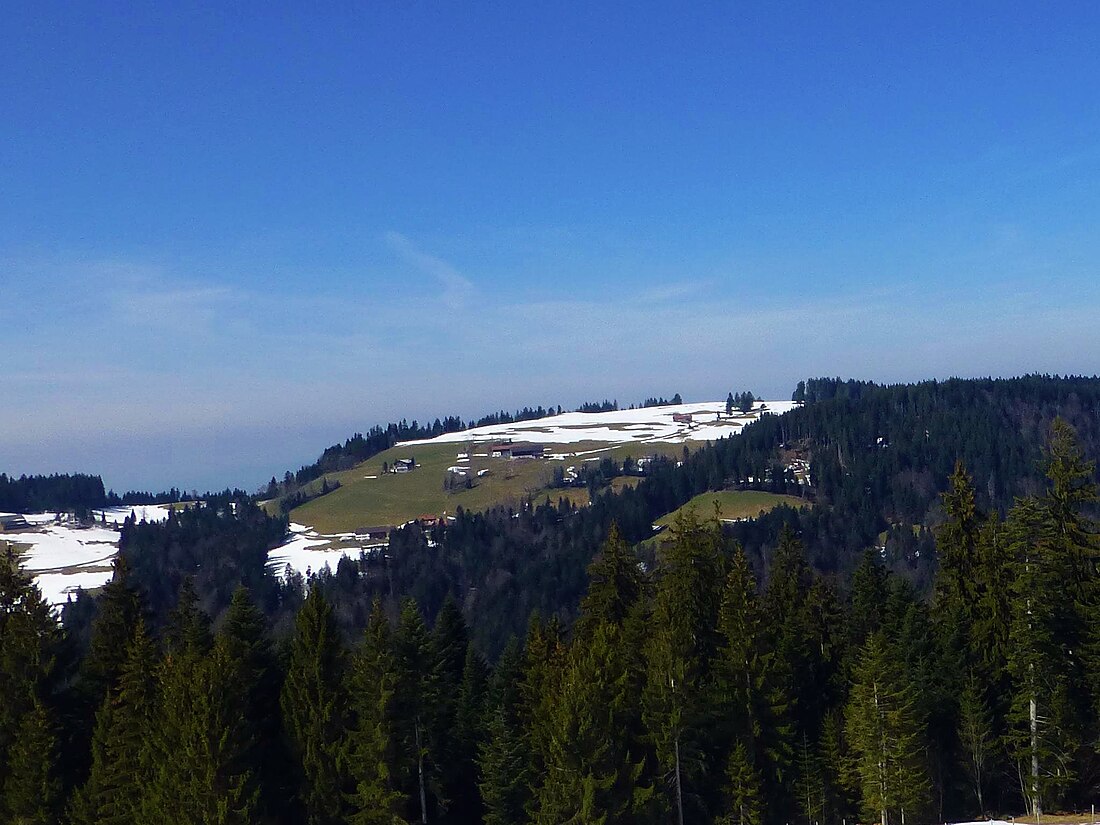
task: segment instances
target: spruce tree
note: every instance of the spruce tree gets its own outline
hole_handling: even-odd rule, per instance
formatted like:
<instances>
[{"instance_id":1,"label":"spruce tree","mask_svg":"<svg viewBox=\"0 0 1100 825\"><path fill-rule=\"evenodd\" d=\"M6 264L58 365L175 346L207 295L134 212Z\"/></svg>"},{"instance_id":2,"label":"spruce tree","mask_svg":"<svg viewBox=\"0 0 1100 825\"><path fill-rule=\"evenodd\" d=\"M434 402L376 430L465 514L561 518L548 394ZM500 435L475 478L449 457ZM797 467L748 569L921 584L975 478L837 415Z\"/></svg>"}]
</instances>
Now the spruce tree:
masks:
<instances>
[{"instance_id":1,"label":"spruce tree","mask_svg":"<svg viewBox=\"0 0 1100 825\"><path fill-rule=\"evenodd\" d=\"M672 540L661 559L652 620L652 630L645 653L647 672L643 696L643 717L656 758L658 771L666 792L663 799L673 818L680 825L696 816L691 810L703 807L695 781L705 767L703 749L704 730L703 717L706 707L705 687L709 678L709 668L718 644L717 621L724 567L720 553L721 535L717 521L701 525L692 511L678 517L672 528Z\"/></svg>"},{"instance_id":2,"label":"spruce tree","mask_svg":"<svg viewBox=\"0 0 1100 825\"><path fill-rule=\"evenodd\" d=\"M887 596L886 572L883 566L881 557L875 548L866 548L858 565L853 572L851 580L851 608L849 612L849 648L854 654L861 649L869 636L881 628L883 620L883 609Z\"/></svg>"},{"instance_id":3,"label":"spruce tree","mask_svg":"<svg viewBox=\"0 0 1100 825\"><path fill-rule=\"evenodd\" d=\"M0 809L4 814L4 821L16 825L53 825L58 821L61 803L61 783L57 775L57 741L53 716L37 698L30 709L24 713L17 728L14 741L9 751L7 769L3 787L3 800Z\"/></svg>"},{"instance_id":4,"label":"spruce tree","mask_svg":"<svg viewBox=\"0 0 1100 825\"><path fill-rule=\"evenodd\" d=\"M11 764L21 728L29 723L28 714L34 713L51 688L54 680L55 664L62 639L61 631L51 609L32 580L22 571L13 550L8 545L0 559L0 698L0 784L2 789L10 772L18 767Z\"/></svg>"},{"instance_id":5,"label":"spruce tree","mask_svg":"<svg viewBox=\"0 0 1100 825\"><path fill-rule=\"evenodd\" d=\"M1063 646L1060 632L1067 612L1061 594L1065 586L1069 563L1048 508L1038 498L1021 500L1009 514L1006 530L1015 570L1012 587L1012 617L1008 661L1013 690L1009 719L1012 727L1009 740L1022 780L1030 812L1041 815L1044 805L1056 800L1072 779L1071 768L1077 741L1074 720L1068 700L1068 677L1074 670L1069 650Z\"/></svg>"},{"instance_id":6,"label":"spruce tree","mask_svg":"<svg viewBox=\"0 0 1100 825\"><path fill-rule=\"evenodd\" d=\"M991 513L981 527L978 540L978 566L976 572L978 587L978 601L971 630L970 664L984 686L995 733L999 736L1003 729L1011 690L1009 682L1008 663L1013 598L1012 593L1015 570L1006 533L998 516Z\"/></svg>"},{"instance_id":7,"label":"spruce tree","mask_svg":"<svg viewBox=\"0 0 1100 825\"><path fill-rule=\"evenodd\" d=\"M343 735L347 719L347 700L345 690L345 652L339 637L331 606L315 583L295 619L295 630L290 642L287 672L280 699L283 721L298 777L298 797L309 825L328 825L341 821L347 782L344 770Z\"/></svg>"},{"instance_id":8,"label":"spruce tree","mask_svg":"<svg viewBox=\"0 0 1100 825\"><path fill-rule=\"evenodd\" d=\"M762 782L759 774L754 766L748 750L742 742L737 742L730 752L725 769L723 792L725 812L715 820L716 825L762 825L764 808Z\"/></svg>"},{"instance_id":9,"label":"spruce tree","mask_svg":"<svg viewBox=\"0 0 1100 825\"><path fill-rule=\"evenodd\" d=\"M984 816L986 809L984 791L995 746L991 715L985 701L982 688L973 673L967 680L959 699L959 725L958 736L962 753L961 764L973 791L977 807L976 812L979 816Z\"/></svg>"},{"instance_id":10,"label":"spruce tree","mask_svg":"<svg viewBox=\"0 0 1100 825\"><path fill-rule=\"evenodd\" d=\"M556 733L552 721L536 711L547 696L553 695L561 679L566 649L562 641L560 628L555 618L544 624L536 612L530 618L528 630L523 652L522 677L519 690L521 718L525 720L524 740L529 754L528 774L534 777L544 776L547 756Z\"/></svg>"},{"instance_id":11,"label":"spruce tree","mask_svg":"<svg viewBox=\"0 0 1100 825\"><path fill-rule=\"evenodd\" d=\"M383 612L380 601L375 599L362 644L353 657L349 677L349 696L354 722L349 732L348 756L350 777L354 787L350 797L350 813L347 820L354 825L398 825L405 821L399 816L405 800L395 786L395 692L398 679L389 624Z\"/></svg>"},{"instance_id":12,"label":"spruce tree","mask_svg":"<svg viewBox=\"0 0 1100 825\"><path fill-rule=\"evenodd\" d=\"M248 760L249 743L245 720L237 700L240 688L232 683L236 674L224 642L217 644L208 656L192 648L194 641L186 641L184 649L167 654L158 674L159 699L148 743L151 776L143 804L144 821L171 823L202 823L210 825L246 825L256 819L259 794L256 777Z\"/></svg>"},{"instance_id":13,"label":"spruce tree","mask_svg":"<svg viewBox=\"0 0 1100 825\"><path fill-rule=\"evenodd\" d=\"M739 546L735 551L727 578L719 616L721 645L714 663L714 683L712 707L720 714L718 724L731 743L731 750L742 749L760 783L759 802L762 806L767 798L781 796L789 785L789 770L791 766L793 732L789 716L790 701L774 664L774 656L768 648L753 576L744 552Z\"/></svg>"},{"instance_id":14,"label":"spruce tree","mask_svg":"<svg viewBox=\"0 0 1100 825\"><path fill-rule=\"evenodd\" d=\"M74 796L70 808L70 820L76 825L131 825L144 820L143 807L145 794L151 779L149 749L156 706L156 650L142 620L138 619L129 644L124 646L126 653L117 685L110 690L96 716L92 742L92 764L88 779Z\"/></svg>"},{"instance_id":15,"label":"spruce tree","mask_svg":"<svg viewBox=\"0 0 1100 825\"><path fill-rule=\"evenodd\" d=\"M524 705L519 686L523 677L523 655L514 637L506 646L490 679L485 738L479 747L480 791L485 808L484 825L522 825L527 822L526 810L532 781L531 770L531 753L524 723Z\"/></svg>"},{"instance_id":16,"label":"spruce tree","mask_svg":"<svg viewBox=\"0 0 1100 825\"><path fill-rule=\"evenodd\" d=\"M448 812L455 804L467 816L471 807L476 810L478 801L467 797L470 790L476 795L476 788L465 787L473 754L464 753L457 729L461 687L469 644L466 623L458 606L449 595L444 601L432 630L430 647L435 695L434 705L427 719L427 739L431 744L432 758L439 787L438 804Z\"/></svg>"},{"instance_id":17,"label":"spruce tree","mask_svg":"<svg viewBox=\"0 0 1100 825\"><path fill-rule=\"evenodd\" d=\"M822 626L824 618L836 609L831 592L816 582L805 557L805 546L785 524L775 548L763 601L768 619L768 644L772 649L775 684L788 686L790 729L785 735L792 755L795 743L803 740L816 741L831 695L832 683L839 663L824 658L836 642L831 631ZM782 813L784 821L798 815L799 801L792 793L770 796L773 818ZM798 761L791 759L783 782L786 787L798 786L801 781Z\"/></svg>"},{"instance_id":18,"label":"spruce tree","mask_svg":"<svg viewBox=\"0 0 1100 825\"><path fill-rule=\"evenodd\" d=\"M429 799L434 800L438 793L438 780L433 755L431 736L439 696L438 685L439 669L435 660L432 641L415 601L408 597L403 602L394 644L398 678L396 712L401 773L401 789L412 801L410 808L417 820L427 824L430 814Z\"/></svg>"},{"instance_id":19,"label":"spruce tree","mask_svg":"<svg viewBox=\"0 0 1100 825\"><path fill-rule=\"evenodd\" d=\"M172 652L186 651L201 654L208 652L212 644L209 618L198 605L198 598L194 586L192 577L188 576L183 579L179 592L176 606L170 614L165 636L168 650Z\"/></svg>"},{"instance_id":20,"label":"spruce tree","mask_svg":"<svg viewBox=\"0 0 1100 825\"><path fill-rule=\"evenodd\" d=\"M914 691L906 681L897 653L880 630L870 636L864 646L856 672L847 709L847 733L854 751L865 816L886 825L896 816L916 818L922 804L927 803L928 781L923 755L925 743L922 722L917 715Z\"/></svg>"},{"instance_id":21,"label":"spruce tree","mask_svg":"<svg viewBox=\"0 0 1100 825\"><path fill-rule=\"evenodd\" d=\"M244 587L240 586L234 592L216 641L224 652L227 669L232 672L228 679L231 702L242 721L241 761L255 774L261 793L260 806L270 817L282 806L285 795L285 778L289 771L289 757L282 743L279 702L279 669L268 633L266 620Z\"/></svg>"},{"instance_id":22,"label":"spruce tree","mask_svg":"<svg viewBox=\"0 0 1100 825\"><path fill-rule=\"evenodd\" d=\"M556 733L546 755L545 771L538 786L532 808L534 822L544 825L563 823L635 823L646 815L653 796L653 788L640 781L644 765L640 756L630 754L622 732L623 720L631 713L628 677L620 643L622 630L611 623L598 625L584 643L571 646L562 675L553 692L545 697L537 712L548 719Z\"/></svg>"},{"instance_id":23,"label":"spruce tree","mask_svg":"<svg viewBox=\"0 0 1100 825\"><path fill-rule=\"evenodd\" d=\"M1049 486L1045 501L1067 576L1068 592L1072 599L1060 618L1059 634L1062 645L1072 652L1067 695L1075 713L1082 718L1092 716L1093 734L1100 734L1100 688L1095 677L1100 675L1100 535L1100 525L1091 517L1100 498L1100 489L1096 484L1096 462L1085 460L1075 432L1063 419L1057 418L1051 426L1046 470Z\"/></svg>"},{"instance_id":24,"label":"spruce tree","mask_svg":"<svg viewBox=\"0 0 1100 825\"><path fill-rule=\"evenodd\" d=\"M588 568L589 585L580 607L581 615L577 623L576 634L583 636L587 629L601 623L608 623L622 626L636 603L643 595L644 583L638 560L622 536L616 523L612 523L607 540Z\"/></svg>"},{"instance_id":25,"label":"spruce tree","mask_svg":"<svg viewBox=\"0 0 1100 825\"><path fill-rule=\"evenodd\" d=\"M949 489L941 496L946 519L935 534L939 566L936 582L937 601L945 614L968 629L973 622L972 611L976 608L978 594L976 590L979 580L977 576L979 535L984 519L977 507L974 487L961 460L956 462L954 470L949 480Z\"/></svg>"},{"instance_id":26,"label":"spruce tree","mask_svg":"<svg viewBox=\"0 0 1100 825\"><path fill-rule=\"evenodd\" d=\"M102 589L96 601L97 611L92 626L89 650L82 663L82 684L87 701L93 709L99 707L109 691L117 682L127 656L127 641L134 637L136 624L141 616L141 603L139 595L130 582L130 568L124 553L119 553L114 560L112 578Z\"/></svg>"},{"instance_id":27,"label":"spruce tree","mask_svg":"<svg viewBox=\"0 0 1100 825\"><path fill-rule=\"evenodd\" d=\"M450 795L449 813L455 820L476 821L483 817L483 805L478 788L479 771L478 756L480 746L483 741L488 709L488 666L471 644L467 650L462 680L458 693L457 709L453 731L455 763L450 771L455 789Z\"/></svg>"}]
</instances>

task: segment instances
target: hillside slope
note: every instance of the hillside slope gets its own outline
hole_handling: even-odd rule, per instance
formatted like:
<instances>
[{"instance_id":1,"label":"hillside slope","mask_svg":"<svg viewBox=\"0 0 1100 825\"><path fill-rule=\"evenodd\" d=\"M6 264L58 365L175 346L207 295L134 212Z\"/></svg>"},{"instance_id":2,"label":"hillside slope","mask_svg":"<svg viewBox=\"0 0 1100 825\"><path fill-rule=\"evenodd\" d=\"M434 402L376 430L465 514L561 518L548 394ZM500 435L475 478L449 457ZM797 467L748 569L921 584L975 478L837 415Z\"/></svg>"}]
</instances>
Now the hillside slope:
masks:
<instances>
[{"instance_id":1,"label":"hillside slope","mask_svg":"<svg viewBox=\"0 0 1100 825\"><path fill-rule=\"evenodd\" d=\"M571 412L531 421L486 426L399 444L346 471L328 474L305 488L307 493L317 492L323 483L338 488L291 510L291 520L324 533L339 533L377 526L398 526L419 517L453 515L459 508L475 512L499 505L516 507L528 499L557 502L561 497L582 506L590 502L586 487L555 486L555 469L562 475L578 474L584 466L608 458L618 463L647 456L681 457L685 443L695 446L741 432L745 426L770 413L783 413L796 406L791 402L768 401L757 404L752 411L725 415L725 402L710 402L595 413ZM545 445L544 459L514 460L491 456L489 447L495 441ZM414 470L399 474L387 471L403 458L415 461Z\"/></svg>"}]
</instances>

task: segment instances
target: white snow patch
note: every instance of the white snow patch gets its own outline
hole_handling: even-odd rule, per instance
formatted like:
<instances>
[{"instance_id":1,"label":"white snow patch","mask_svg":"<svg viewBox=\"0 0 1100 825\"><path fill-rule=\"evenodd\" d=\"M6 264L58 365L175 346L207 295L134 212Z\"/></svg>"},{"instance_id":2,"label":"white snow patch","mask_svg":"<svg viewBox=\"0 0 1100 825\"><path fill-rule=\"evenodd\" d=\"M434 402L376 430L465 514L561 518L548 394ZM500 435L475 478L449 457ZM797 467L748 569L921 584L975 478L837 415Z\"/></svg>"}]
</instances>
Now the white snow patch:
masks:
<instances>
[{"instance_id":1,"label":"white snow patch","mask_svg":"<svg viewBox=\"0 0 1100 825\"><path fill-rule=\"evenodd\" d=\"M122 523L133 514L137 521L158 522L166 520L171 509L166 505L136 505L132 506L120 506L92 511L96 521L103 521L105 516L108 523Z\"/></svg>"},{"instance_id":2,"label":"white snow patch","mask_svg":"<svg viewBox=\"0 0 1100 825\"><path fill-rule=\"evenodd\" d=\"M90 590L102 587L109 582L113 574L112 570L97 571L93 570L87 571L78 570L73 572L49 572L36 574L35 581L47 602L53 605L64 605L68 600L70 596L75 597L79 590Z\"/></svg>"},{"instance_id":3,"label":"white snow patch","mask_svg":"<svg viewBox=\"0 0 1100 825\"><path fill-rule=\"evenodd\" d=\"M751 412L725 417L725 401L675 405L598 413L571 412L531 421L486 426L445 434L426 440L403 442L401 446L432 443L485 442L508 439L544 444L565 444L586 441L621 443L708 441L738 433L749 423L768 413L781 414L797 406L796 402L784 401L758 402ZM691 423L671 420L676 414L693 416Z\"/></svg>"},{"instance_id":4,"label":"white snow patch","mask_svg":"<svg viewBox=\"0 0 1100 825\"><path fill-rule=\"evenodd\" d=\"M318 571L327 564L334 571L341 557L352 554L349 548L338 548L316 549L331 544L332 537L322 536L306 528L293 532L281 546L270 551L267 564L270 571L280 577L284 577L287 564L296 571L305 574L308 570L314 572ZM292 527L301 527L301 525L292 525Z\"/></svg>"}]
</instances>

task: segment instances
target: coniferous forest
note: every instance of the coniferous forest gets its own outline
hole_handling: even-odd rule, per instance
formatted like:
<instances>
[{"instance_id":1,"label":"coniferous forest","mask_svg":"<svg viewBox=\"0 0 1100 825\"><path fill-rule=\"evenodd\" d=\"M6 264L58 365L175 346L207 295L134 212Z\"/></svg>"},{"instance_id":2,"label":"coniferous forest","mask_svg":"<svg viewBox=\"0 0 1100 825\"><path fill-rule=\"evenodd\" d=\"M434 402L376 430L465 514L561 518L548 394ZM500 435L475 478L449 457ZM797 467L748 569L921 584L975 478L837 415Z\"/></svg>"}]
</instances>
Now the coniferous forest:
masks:
<instances>
[{"instance_id":1,"label":"coniferous forest","mask_svg":"<svg viewBox=\"0 0 1100 825\"><path fill-rule=\"evenodd\" d=\"M413 525L393 534L388 551L309 576L277 580L263 569L267 552L287 528L242 495L215 496L158 524L126 522L113 579L100 594L67 604L59 620L9 554L0 572L0 819L14 823L667 823L915 823L1087 808L1100 792L1100 584L1095 457L1100 435L1100 381L1035 377L1011 382L946 382L897 387L827 380L799 386L805 406L783 417L766 417L742 434L658 467L635 489L598 495L587 509L561 503L466 515L430 534ZM723 526L711 513L687 511L655 542L650 524L700 491L754 487L803 495L813 508L782 509L751 522ZM792 450L812 457L809 489L788 476L780 456Z\"/></svg>"}]
</instances>

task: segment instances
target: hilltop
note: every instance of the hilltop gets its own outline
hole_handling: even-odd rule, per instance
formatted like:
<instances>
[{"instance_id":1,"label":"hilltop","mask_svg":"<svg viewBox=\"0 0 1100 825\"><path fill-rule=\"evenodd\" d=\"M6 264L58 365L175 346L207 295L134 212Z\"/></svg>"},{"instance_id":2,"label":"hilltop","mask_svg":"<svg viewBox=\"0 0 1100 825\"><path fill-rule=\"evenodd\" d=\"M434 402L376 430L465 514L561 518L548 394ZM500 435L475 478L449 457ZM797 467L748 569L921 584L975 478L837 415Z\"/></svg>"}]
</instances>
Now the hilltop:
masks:
<instances>
[{"instance_id":1,"label":"hilltop","mask_svg":"<svg viewBox=\"0 0 1100 825\"><path fill-rule=\"evenodd\" d=\"M417 519L432 521L453 516L459 508L477 513L493 506L566 500L583 507L595 490L619 490L633 485L646 476L646 463L658 458L681 460L685 451L741 432L745 426L769 414L782 414L797 405L789 401L763 401L744 412L734 409L728 416L724 400L600 412L568 412L533 420L488 425L400 443L351 468L313 481L304 488L308 496L328 487L331 491L290 510L291 522L313 529L319 553L324 546L319 539L326 535L347 544L348 535L395 527ZM510 455L513 450L527 455Z\"/></svg>"}]
</instances>

